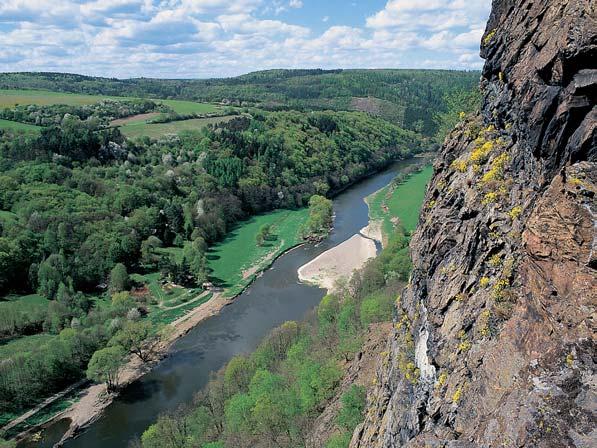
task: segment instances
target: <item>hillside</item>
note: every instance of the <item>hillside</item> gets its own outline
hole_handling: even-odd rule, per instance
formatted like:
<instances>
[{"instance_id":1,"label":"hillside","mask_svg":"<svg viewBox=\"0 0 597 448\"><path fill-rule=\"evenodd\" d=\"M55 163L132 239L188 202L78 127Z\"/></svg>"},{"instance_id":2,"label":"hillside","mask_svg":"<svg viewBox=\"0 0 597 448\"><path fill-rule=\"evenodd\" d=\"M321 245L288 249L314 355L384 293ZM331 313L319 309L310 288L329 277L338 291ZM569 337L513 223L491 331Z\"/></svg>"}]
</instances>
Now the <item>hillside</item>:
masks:
<instances>
[{"instance_id":1,"label":"hillside","mask_svg":"<svg viewBox=\"0 0 597 448\"><path fill-rule=\"evenodd\" d=\"M479 72L427 70L272 70L252 73L235 78L198 80L167 80L142 78L122 80L109 78L99 78L70 74L48 73L0 73L0 89L40 89L84 94L179 99L198 101L221 102L227 104L256 106L270 110L287 109L314 110L353 110L366 111L380 116L408 129L415 130L429 136L435 135L438 129L434 114L449 111L449 97L477 89Z\"/></svg>"},{"instance_id":2,"label":"hillside","mask_svg":"<svg viewBox=\"0 0 597 448\"><path fill-rule=\"evenodd\" d=\"M397 304L395 325L387 345L388 356L380 361L375 386L370 389L365 423L356 430L350 447L586 447L595 446L595 396L595 305L597 301L596 219L597 165L597 47L596 4L588 0L558 1L496 0L482 43L482 55L486 60L482 81L483 105L481 113L469 117L450 134L439 155L418 229L410 245L414 268L410 284Z\"/></svg>"}]
</instances>

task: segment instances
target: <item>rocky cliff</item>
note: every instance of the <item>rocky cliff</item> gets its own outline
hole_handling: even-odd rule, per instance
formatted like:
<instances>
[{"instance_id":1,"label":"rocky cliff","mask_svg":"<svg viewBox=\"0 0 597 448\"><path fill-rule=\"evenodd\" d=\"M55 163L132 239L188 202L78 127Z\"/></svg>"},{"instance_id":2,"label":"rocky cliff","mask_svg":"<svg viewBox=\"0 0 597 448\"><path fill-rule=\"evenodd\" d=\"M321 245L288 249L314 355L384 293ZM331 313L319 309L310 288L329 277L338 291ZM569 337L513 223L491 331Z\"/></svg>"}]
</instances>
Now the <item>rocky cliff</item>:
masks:
<instances>
[{"instance_id":1,"label":"rocky cliff","mask_svg":"<svg viewBox=\"0 0 597 448\"><path fill-rule=\"evenodd\" d=\"M448 137L435 164L435 175L427 191L426 206L411 245L414 268L412 279L397 306L395 322L387 351L380 356L377 378L369 393L366 420L355 432L351 447L597 447L597 393L595 324L597 299L597 105L597 3L593 0L496 0L482 42L482 55L486 60L481 82L484 101L479 115L466 118Z\"/></svg>"}]
</instances>

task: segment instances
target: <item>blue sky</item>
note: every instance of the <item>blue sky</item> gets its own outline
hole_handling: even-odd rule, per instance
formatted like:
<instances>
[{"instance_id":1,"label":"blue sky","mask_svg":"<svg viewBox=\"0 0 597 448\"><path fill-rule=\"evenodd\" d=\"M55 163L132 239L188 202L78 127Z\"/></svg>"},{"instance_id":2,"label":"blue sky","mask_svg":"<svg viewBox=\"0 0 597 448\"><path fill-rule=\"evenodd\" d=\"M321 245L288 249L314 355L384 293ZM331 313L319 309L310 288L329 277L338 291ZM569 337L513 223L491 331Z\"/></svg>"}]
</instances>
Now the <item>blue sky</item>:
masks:
<instances>
[{"instance_id":1,"label":"blue sky","mask_svg":"<svg viewBox=\"0 0 597 448\"><path fill-rule=\"evenodd\" d=\"M424 68L477 69L483 65L479 55L479 45L492 0L122 0L0 0L0 71L55 71L124 78L137 77L199 78L233 76L252 71L273 68Z\"/></svg>"}]
</instances>

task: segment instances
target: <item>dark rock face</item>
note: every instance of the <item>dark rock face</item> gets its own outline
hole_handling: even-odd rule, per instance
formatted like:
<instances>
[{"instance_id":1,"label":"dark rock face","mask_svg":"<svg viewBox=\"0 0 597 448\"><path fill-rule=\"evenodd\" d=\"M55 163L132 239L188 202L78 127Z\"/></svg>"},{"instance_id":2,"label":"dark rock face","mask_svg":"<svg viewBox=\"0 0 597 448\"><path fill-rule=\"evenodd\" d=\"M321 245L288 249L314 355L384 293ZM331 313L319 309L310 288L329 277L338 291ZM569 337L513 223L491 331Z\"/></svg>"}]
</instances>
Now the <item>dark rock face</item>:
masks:
<instances>
[{"instance_id":1,"label":"dark rock face","mask_svg":"<svg viewBox=\"0 0 597 448\"><path fill-rule=\"evenodd\" d=\"M369 391L369 406L364 424L355 431L351 447L597 447L596 309L597 295L597 2L593 0L494 0L493 9L482 44L482 55L486 60L481 86L485 97L481 113L464 121L448 137L435 164L435 175L428 189L425 209L411 245L414 267L411 282L397 306L395 325L388 344L389 358L379 364L376 385Z\"/></svg>"}]
</instances>

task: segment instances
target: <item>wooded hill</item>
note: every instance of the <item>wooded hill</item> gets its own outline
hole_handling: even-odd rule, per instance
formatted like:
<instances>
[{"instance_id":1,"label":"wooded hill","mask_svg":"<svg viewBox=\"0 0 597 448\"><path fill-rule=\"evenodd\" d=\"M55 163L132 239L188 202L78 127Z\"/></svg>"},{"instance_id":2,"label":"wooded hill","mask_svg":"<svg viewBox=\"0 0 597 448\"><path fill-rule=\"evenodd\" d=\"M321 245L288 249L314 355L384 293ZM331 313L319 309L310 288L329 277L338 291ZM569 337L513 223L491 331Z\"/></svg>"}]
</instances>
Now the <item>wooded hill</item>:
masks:
<instances>
[{"instance_id":1,"label":"wooded hill","mask_svg":"<svg viewBox=\"0 0 597 448\"><path fill-rule=\"evenodd\" d=\"M289 109L306 110L354 110L365 111L382 117L404 128L417 131L429 136L435 135L439 128L434 114L448 111L447 99L475 89L479 80L479 72L427 70L270 70L252 73L232 78L198 80L141 78L121 80L113 78L99 78L70 74L48 73L10 73L0 74L0 88L29 88L78 93L120 96L181 99L199 101L222 102L228 104L257 106L269 110L285 110Z\"/></svg>"}]
</instances>

